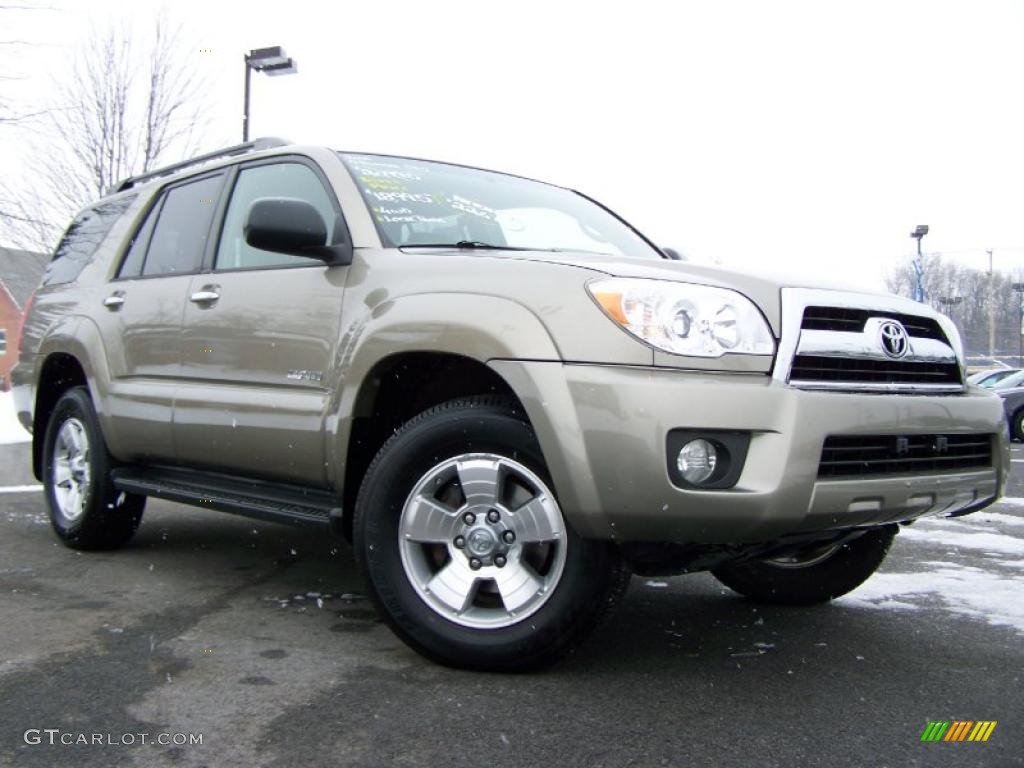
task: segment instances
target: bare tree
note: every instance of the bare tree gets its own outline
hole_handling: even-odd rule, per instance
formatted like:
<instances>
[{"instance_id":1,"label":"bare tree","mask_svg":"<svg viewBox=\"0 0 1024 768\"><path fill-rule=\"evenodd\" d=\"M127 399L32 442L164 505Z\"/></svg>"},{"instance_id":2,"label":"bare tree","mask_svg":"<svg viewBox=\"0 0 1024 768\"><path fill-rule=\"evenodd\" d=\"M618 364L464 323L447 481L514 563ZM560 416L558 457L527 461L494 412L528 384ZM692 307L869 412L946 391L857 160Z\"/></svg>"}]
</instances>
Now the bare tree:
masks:
<instances>
[{"instance_id":1,"label":"bare tree","mask_svg":"<svg viewBox=\"0 0 1024 768\"><path fill-rule=\"evenodd\" d=\"M18 52L24 48L37 46L38 42L4 35L0 42L0 79L0 83L20 80L21 76L18 72L16 62ZM41 115L43 111L27 111L16 108L6 92L0 90L0 127L6 127ZM10 30L9 13L16 11L50 11L54 10L51 6L39 4L22 4L0 3L0 29Z\"/></svg>"},{"instance_id":2,"label":"bare tree","mask_svg":"<svg viewBox=\"0 0 1024 768\"><path fill-rule=\"evenodd\" d=\"M1020 295L1013 290L1014 283L1022 280L1021 276L995 272L991 276L985 271L968 267L945 259L939 254L926 254L923 259L923 284L927 303L952 319L960 331L968 354L985 354L988 350L989 285L991 281L995 335L995 354L1016 356L1019 350L1021 321ZM891 292L912 297L912 287L915 277L910 257L907 257L886 276L887 287Z\"/></svg>"},{"instance_id":3,"label":"bare tree","mask_svg":"<svg viewBox=\"0 0 1024 768\"><path fill-rule=\"evenodd\" d=\"M23 79L17 67L18 52L27 47L35 45L34 41L7 36L0 40L0 92L0 130L5 131L4 139L22 123L36 118L45 113L41 110L27 111L16 106L7 89L6 84ZM29 241L36 241L43 234L42 222L36 219L22 200L8 191L8 180L0 182L0 224L5 229L30 233ZM0 18L4 30L12 30L11 12L53 10L52 7L39 4L22 4L0 3ZM14 238L19 245L26 238Z\"/></svg>"},{"instance_id":4,"label":"bare tree","mask_svg":"<svg viewBox=\"0 0 1024 768\"><path fill-rule=\"evenodd\" d=\"M74 212L106 192L122 178L152 169L161 163L193 153L203 122L201 87L193 62L182 47L180 28L172 27L163 16L158 17L145 44L134 38L128 29L116 26L94 31L87 43L77 51L67 76L56 83L54 105L33 124L32 136L27 139L31 160L27 164L27 182L14 188L9 182L0 187L0 209L9 237L23 246L50 249Z\"/></svg>"}]
</instances>

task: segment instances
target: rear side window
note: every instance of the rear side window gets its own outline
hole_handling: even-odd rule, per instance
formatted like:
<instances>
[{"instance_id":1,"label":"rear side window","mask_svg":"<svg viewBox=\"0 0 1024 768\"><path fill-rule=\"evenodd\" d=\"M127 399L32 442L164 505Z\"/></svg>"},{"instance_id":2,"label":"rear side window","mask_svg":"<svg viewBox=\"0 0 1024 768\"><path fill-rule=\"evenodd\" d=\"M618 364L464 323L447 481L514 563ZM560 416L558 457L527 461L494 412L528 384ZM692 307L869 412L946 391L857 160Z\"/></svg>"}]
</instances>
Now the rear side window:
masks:
<instances>
[{"instance_id":1,"label":"rear side window","mask_svg":"<svg viewBox=\"0 0 1024 768\"><path fill-rule=\"evenodd\" d=\"M200 267L210 230L211 223L223 181L223 174L208 177L172 188L166 192L149 243L142 270L144 276L170 275L194 272Z\"/></svg>"},{"instance_id":2,"label":"rear side window","mask_svg":"<svg viewBox=\"0 0 1024 768\"><path fill-rule=\"evenodd\" d=\"M7 333L5 329L0 329L0 355L5 355L7 350Z\"/></svg>"},{"instance_id":3,"label":"rear side window","mask_svg":"<svg viewBox=\"0 0 1024 768\"><path fill-rule=\"evenodd\" d=\"M134 200L134 196L126 196L97 205L82 212L67 229L54 254L53 260L46 269L42 281L42 286L73 282L92 260L97 250L110 231L114 224L125 212Z\"/></svg>"}]
</instances>

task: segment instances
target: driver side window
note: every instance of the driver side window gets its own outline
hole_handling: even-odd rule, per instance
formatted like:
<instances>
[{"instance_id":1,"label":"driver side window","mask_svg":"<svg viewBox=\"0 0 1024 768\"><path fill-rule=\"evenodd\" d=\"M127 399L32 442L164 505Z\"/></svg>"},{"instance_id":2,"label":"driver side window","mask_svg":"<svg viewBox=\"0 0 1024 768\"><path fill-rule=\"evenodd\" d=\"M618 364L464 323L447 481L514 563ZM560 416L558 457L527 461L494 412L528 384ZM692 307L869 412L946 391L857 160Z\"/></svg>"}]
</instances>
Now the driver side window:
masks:
<instances>
[{"instance_id":1,"label":"driver side window","mask_svg":"<svg viewBox=\"0 0 1024 768\"><path fill-rule=\"evenodd\" d=\"M285 162L245 168L239 173L225 217L215 263L215 270L258 269L298 265L312 266L317 263L307 258L257 249L245 243L244 228L252 203L258 199L272 197L297 199L312 204L322 217L333 240L338 217L331 199L315 172L301 163Z\"/></svg>"}]
</instances>

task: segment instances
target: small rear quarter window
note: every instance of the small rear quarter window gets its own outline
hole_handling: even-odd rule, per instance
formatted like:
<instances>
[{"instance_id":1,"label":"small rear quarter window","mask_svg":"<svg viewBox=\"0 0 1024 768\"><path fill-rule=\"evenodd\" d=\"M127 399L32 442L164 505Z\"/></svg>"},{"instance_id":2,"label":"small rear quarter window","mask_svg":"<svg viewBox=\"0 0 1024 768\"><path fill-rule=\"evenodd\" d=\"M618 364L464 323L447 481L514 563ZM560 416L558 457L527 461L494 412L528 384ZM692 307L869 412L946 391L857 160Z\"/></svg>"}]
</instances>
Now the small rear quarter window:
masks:
<instances>
[{"instance_id":1,"label":"small rear quarter window","mask_svg":"<svg viewBox=\"0 0 1024 768\"><path fill-rule=\"evenodd\" d=\"M134 196L125 196L96 205L85 210L77 216L68 228L55 251L53 259L45 271L42 282L44 286L73 282L92 260L100 245L107 236L114 224L125 212L134 200Z\"/></svg>"}]
</instances>

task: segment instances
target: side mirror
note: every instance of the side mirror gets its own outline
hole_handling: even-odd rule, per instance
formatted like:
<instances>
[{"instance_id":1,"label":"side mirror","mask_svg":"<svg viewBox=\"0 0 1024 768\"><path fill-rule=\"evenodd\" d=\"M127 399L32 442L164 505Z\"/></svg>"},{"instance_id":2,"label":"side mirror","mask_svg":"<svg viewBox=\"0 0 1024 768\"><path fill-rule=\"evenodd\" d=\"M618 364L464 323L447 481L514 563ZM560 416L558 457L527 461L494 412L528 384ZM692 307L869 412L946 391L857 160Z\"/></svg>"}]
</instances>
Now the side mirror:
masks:
<instances>
[{"instance_id":1,"label":"side mirror","mask_svg":"<svg viewBox=\"0 0 1024 768\"><path fill-rule=\"evenodd\" d=\"M683 259L680 253L676 249L669 247L662 247L661 249L664 254L671 260L683 261Z\"/></svg>"},{"instance_id":2,"label":"side mirror","mask_svg":"<svg viewBox=\"0 0 1024 768\"><path fill-rule=\"evenodd\" d=\"M350 245L329 245L327 227L322 217L313 205L305 201L291 198L261 198L251 204L244 228L244 236L247 244L258 249L321 260L333 264L351 264L352 250Z\"/></svg>"}]
</instances>

